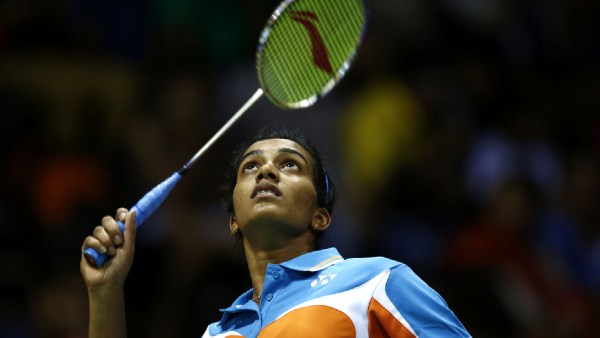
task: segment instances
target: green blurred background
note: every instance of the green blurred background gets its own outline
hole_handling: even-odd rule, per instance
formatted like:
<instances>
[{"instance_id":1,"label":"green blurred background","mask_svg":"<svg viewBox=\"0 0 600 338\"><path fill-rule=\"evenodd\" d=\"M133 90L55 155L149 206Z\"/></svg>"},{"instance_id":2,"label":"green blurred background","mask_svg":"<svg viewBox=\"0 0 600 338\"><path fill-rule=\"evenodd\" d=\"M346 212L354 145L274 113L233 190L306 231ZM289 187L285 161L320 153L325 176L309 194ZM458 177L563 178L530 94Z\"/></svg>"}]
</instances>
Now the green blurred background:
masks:
<instances>
[{"instance_id":1,"label":"green blurred background","mask_svg":"<svg viewBox=\"0 0 600 338\"><path fill-rule=\"evenodd\" d=\"M600 308L600 5L593 0L420 0L371 0L370 28L355 63L345 80L315 107L298 111L281 111L263 98L216 144L175 189L162 207L139 231L135 263L125 286L129 337L198 337L250 283L242 253L228 234L227 216L221 207L221 188L232 148L267 123L302 128L320 148L339 191L334 221L321 245L335 245L345 257L382 255L407 263L444 297L474 337L597 337ZM258 88L253 58L259 34L277 1L129 0L7 0L0 3L0 173L0 337L86 337L87 295L79 272L80 244L103 217L121 206L129 207L148 190L180 167Z\"/></svg>"}]
</instances>

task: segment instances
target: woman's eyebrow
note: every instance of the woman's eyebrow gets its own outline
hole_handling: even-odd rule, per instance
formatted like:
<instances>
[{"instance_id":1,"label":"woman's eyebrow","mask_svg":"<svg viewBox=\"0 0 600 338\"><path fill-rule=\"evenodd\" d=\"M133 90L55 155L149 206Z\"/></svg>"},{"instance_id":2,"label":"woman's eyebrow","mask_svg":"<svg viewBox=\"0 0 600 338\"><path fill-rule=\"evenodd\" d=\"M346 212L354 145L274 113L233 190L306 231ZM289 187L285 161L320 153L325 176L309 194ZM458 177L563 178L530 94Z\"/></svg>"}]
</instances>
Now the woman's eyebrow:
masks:
<instances>
[{"instance_id":1,"label":"woman's eyebrow","mask_svg":"<svg viewBox=\"0 0 600 338\"><path fill-rule=\"evenodd\" d=\"M280 153L289 153L294 154L302 158L307 165L308 165L308 162L306 158L301 153L294 149L290 148L279 148L278 151Z\"/></svg>"},{"instance_id":2,"label":"woman's eyebrow","mask_svg":"<svg viewBox=\"0 0 600 338\"><path fill-rule=\"evenodd\" d=\"M288 153L296 155L303 159L306 164L308 164L308 161L305 156L298 151L294 149L290 148L279 148L277 152L280 153ZM264 154L264 151L260 149L254 149L243 155L239 162L241 163L248 157L253 156L260 155Z\"/></svg>"},{"instance_id":3,"label":"woman's eyebrow","mask_svg":"<svg viewBox=\"0 0 600 338\"><path fill-rule=\"evenodd\" d=\"M260 155L264 153L264 151L259 149L254 149L256 150L252 150L247 153L243 155L239 162L240 163L242 163L243 162L245 158L250 157L248 156Z\"/></svg>"}]
</instances>

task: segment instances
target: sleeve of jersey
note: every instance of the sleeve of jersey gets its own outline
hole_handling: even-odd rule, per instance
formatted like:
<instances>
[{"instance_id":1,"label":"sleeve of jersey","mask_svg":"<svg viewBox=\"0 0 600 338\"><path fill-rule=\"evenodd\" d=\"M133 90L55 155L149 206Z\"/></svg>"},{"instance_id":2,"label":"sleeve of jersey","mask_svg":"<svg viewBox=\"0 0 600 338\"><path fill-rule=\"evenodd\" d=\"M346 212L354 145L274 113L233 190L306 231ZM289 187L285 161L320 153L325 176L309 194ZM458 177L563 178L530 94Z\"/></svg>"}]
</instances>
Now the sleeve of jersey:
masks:
<instances>
[{"instance_id":1,"label":"sleeve of jersey","mask_svg":"<svg viewBox=\"0 0 600 338\"><path fill-rule=\"evenodd\" d=\"M378 285L369 306L368 315L370 337L418 337L422 338L433 337L471 337L467 331L447 305L443 298L423 281L406 265L398 265L390 270L389 276Z\"/></svg>"}]
</instances>

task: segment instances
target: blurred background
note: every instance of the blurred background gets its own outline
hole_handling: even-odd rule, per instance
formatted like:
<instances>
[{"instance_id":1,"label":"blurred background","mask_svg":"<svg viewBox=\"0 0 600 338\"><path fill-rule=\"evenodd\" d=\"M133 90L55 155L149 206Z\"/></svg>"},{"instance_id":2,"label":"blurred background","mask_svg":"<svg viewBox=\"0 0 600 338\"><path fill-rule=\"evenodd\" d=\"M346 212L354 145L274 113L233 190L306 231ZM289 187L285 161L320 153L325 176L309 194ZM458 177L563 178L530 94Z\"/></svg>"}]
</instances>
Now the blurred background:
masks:
<instances>
[{"instance_id":1,"label":"blurred background","mask_svg":"<svg viewBox=\"0 0 600 338\"><path fill-rule=\"evenodd\" d=\"M474 337L598 337L600 306L600 3L592 0L371 0L371 22L364 44L347 78L324 100L304 111L281 111L263 98L194 167L155 215L139 231L135 263L125 286L129 337L200 337L209 323L220 319L220 311L251 286L242 252L229 235L220 189L232 149L267 123L300 128L317 144L339 191L333 224L321 245L336 246L345 257L383 255L406 263L443 296ZM0 267L0 337L86 337L87 295L79 270L81 243L104 216L134 204L145 192L183 165L258 88L253 59L259 32L279 1L130 0L7 0L0 3Z\"/></svg>"}]
</instances>

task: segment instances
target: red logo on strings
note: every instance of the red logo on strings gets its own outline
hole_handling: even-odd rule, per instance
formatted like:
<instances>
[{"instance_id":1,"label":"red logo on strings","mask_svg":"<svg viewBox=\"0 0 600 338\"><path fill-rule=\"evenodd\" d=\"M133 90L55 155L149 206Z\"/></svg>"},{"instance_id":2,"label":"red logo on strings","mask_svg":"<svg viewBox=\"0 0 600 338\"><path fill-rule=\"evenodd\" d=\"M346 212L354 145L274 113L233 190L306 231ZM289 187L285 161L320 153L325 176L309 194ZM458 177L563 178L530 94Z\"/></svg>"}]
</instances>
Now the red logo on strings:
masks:
<instances>
[{"instance_id":1,"label":"red logo on strings","mask_svg":"<svg viewBox=\"0 0 600 338\"><path fill-rule=\"evenodd\" d=\"M325 44L313 21L317 21L317 17L315 13L308 11L291 11L291 19L303 25L307 29L312 45L312 49L313 61L316 66L329 74L333 74L333 70L327 54Z\"/></svg>"}]
</instances>

